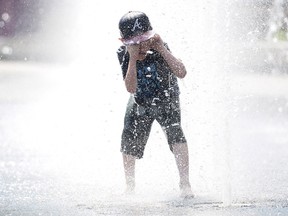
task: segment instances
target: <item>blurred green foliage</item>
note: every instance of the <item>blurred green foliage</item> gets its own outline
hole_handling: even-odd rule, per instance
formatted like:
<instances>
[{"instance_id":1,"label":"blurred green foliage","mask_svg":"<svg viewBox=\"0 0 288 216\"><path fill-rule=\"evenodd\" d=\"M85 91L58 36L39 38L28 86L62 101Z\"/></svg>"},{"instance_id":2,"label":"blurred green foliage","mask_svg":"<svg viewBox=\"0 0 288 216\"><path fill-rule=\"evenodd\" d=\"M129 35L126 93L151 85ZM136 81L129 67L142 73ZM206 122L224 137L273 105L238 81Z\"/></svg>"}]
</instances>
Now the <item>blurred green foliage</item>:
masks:
<instances>
[{"instance_id":1,"label":"blurred green foliage","mask_svg":"<svg viewBox=\"0 0 288 216\"><path fill-rule=\"evenodd\" d=\"M279 29L275 34L275 38L276 38L281 41L288 41L288 34L287 30L281 29Z\"/></svg>"}]
</instances>

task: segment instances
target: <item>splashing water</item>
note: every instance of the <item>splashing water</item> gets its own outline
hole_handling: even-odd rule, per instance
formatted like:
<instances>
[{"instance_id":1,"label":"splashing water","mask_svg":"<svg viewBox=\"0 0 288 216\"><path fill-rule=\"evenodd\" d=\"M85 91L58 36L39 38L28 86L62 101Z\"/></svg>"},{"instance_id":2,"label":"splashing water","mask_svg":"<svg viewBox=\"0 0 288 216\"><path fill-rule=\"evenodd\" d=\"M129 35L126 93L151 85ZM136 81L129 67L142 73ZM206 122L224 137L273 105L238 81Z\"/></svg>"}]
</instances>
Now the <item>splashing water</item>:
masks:
<instances>
[{"instance_id":1,"label":"splashing water","mask_svg":"<svg viewBox=\"0 0 288 216\"><path fill-rule=\"evenodd\" d=\"M195 205L183 207L183 202L177 202L178 194L178 184L177 171L173 157L168 148L160 127L156 123L153 127L144 158L137 163L137 194L133 199L121 196L124 186L120 148L120 138L126 103L129 96L125 90L116 53L119 45L118 19L129 10L143 10L150 18L154 29L168 44L173 53L185 63L188 73L184 80L180 81L183 127L189 143L191 166L191 177L194 190L199 200L212 200L228 206L234 203L257 201L271 197L276 200L284 196L286 184L280 181L287 178L287 172L278 172L283 164L287 164L285 145L288 139L282 127L286 118L287 108L286 96L287 83L285 79L266 77L259 78L255 69L258 62L263 60L257 39L260 27L251 29L257 21L251 21L255 13L261 11L242 1L229 1L213 2L184 0L181 4L175 1L132 1L126 0L119 3L108 1L100 6L98 2L85 0L77 5L77 19L73 20L75 28L70 38L71 46L69 55L73 54L72 63L61 67L53 65L6 65L5 72L1 72L7 80L3 88L10 90L10 96L1 93L1 109L6 115L1 119L0 132L5 148L0 166L6 177L4 194L5 198L1 197L8 209L18 209L24 205L27 212L40 208L46 209L59 209L61 205L92 212L104 213L113 212L125 215L131 213L142 215L147 212L168 211L181 215L195 211ZM269 113L277 103L284 105L277 109L279 119ZM54 24L48 32L59 30ZM17 78L13 77L13 73L22 75ZM11 206L11 199L18 201ZM50 38L48 33L43 39ZM31 205L36 200L38 205ZM277 163L272 160L278 158ZM275 94L278 99L275 103Z\"/></svg>"}]
</instances>

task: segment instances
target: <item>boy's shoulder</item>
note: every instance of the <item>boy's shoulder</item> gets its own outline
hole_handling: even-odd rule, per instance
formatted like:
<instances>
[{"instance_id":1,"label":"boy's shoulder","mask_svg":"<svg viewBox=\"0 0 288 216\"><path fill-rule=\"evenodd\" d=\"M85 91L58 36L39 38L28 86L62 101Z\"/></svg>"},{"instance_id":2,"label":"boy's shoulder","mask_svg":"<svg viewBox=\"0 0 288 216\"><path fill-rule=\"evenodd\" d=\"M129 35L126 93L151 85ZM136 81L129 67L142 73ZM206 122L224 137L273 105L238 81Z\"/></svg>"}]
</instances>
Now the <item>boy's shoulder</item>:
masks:
<instances>
[{"instance_id":1,"label":"boy's shoulder","mask_svg":"<svg viewBox=\"0 0 288 216\"><path fill-rule=\"evenodd\" d=\"M118 54L125 54L127 51L127 47L123 45L119 47L117 51Z\"/></svg>"},{"instance_id":2,"label":"boy's shoulder","mask_svg":"<svg viewBox=\"0 0 288 216\"><path fill-rule=\"evenodd\" d=\"M126 62L127 62L127 65L129 60L127 47L123 45L124 46L120 46L117 51L117 53L118 59L121 65Z\"/></svg>"}]
</instances>

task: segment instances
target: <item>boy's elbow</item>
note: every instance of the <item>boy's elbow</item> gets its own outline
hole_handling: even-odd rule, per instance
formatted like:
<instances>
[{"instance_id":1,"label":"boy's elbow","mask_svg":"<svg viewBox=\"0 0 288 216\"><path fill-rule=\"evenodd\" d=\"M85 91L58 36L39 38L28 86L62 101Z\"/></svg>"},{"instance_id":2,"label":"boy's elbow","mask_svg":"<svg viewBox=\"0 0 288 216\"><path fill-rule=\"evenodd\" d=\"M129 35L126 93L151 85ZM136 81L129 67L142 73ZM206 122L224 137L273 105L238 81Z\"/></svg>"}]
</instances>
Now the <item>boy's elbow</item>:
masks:
<instances>
[{"instance_id":1,"label":"boy's elbow","mask_svg":"<svg viewBox=\"0 0 288 216\"><path fill-rule=\"evenodd\" d=\"M125 83L125 85L127 92L132 93L132 94L136 92L136 85L132 82L130 82L132 81L126 78L124 81Z\"/></svg>"},{"instance_id":2,"label":"boy's elbow","mask_svg":"<svg viewBox=\"0 0 288 216\"><path fill-rule=\"evenodd\" d=\"M182 78L181 79L185 77L187 73L186 69L181 69L183 70L180 70L178 74L178 78Z\"/></svg>"},{"instance_id":3,"label":"boy's elbow","mask_svg":"<svg viewBox=\"0 0 288 216\"><path fill-rule=\"evenodd\" d=\"M134 87L130 85L126 85L126 89L129 93L134 94L136 92L136 88L134 88Z\"/></svg>"},{"instance_id":4,"label":"boy's elbow","mask_svg":"<svg viewBox=\"0 0 288 216\"><path fill-rule=\"evenodd\" d=\"M128 92L132 94L134 94L136 91L133 89L127 89Z\"/></svg>"},{"instance_id":5,"label":"boy's elbow","mask_svg":"<svg viewBox=\"0 0 288 216\"><path fill-rule=\"evenodd\" d=\"M186 71L182 73L181 73L179 78L183 79L186 75L187 74Z\"/></svg>"}]
</instances>

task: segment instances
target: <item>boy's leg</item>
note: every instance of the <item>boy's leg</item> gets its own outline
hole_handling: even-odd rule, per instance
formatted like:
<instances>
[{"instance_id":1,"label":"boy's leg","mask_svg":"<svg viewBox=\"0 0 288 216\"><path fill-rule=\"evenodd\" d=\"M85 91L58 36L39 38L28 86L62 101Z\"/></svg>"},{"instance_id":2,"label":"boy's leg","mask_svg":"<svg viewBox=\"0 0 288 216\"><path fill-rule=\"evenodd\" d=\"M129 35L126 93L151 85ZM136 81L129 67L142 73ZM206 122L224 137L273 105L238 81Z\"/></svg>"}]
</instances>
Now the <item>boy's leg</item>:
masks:
<instances>
[{"instance_id":1,"label":"boy's leg","mask_svg":"<svg viewBox=\"0 0 288 216\"><path fill-rule=\"evenodd\" d=\"M191 189L191 187L189 177L189 154L188 147L187 143L179 143L173 145L173 151L175 158L178 170L179 171L180 183L181 196L184 197L194 197L194 195Z\"/></svg>"},{"instance_id":2,"label":"boy's leg","mask_svg":"<svg viewBox=\"0 0 288 216\"><path fill-rule=\"evenodd\" d=\"M135 164L136 158L133 156L122 153L123 159L123 163L125 176L126 184L126 193L133 193L135 189Z\"/></svg>"}]
</instances>

